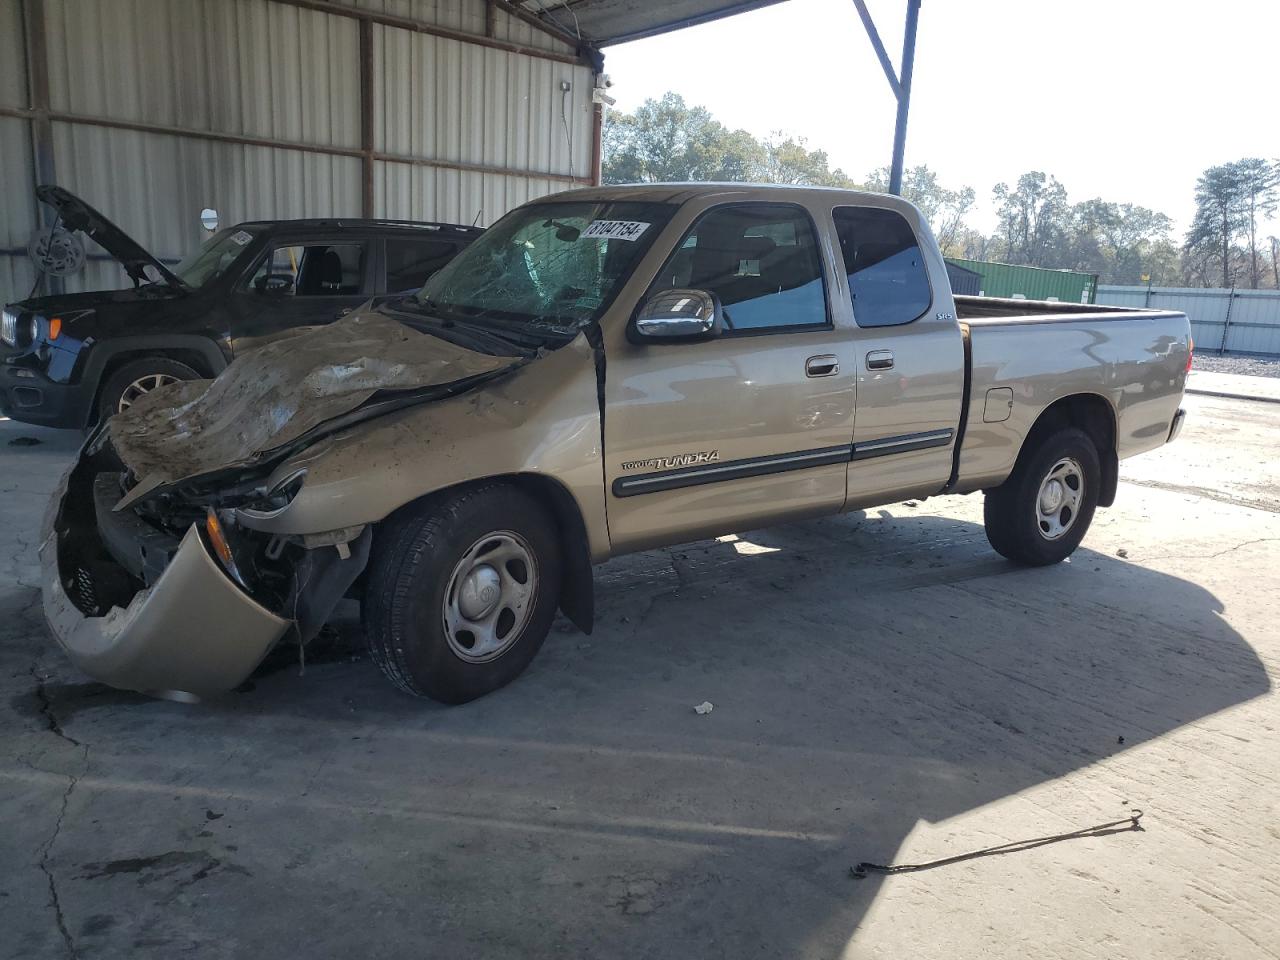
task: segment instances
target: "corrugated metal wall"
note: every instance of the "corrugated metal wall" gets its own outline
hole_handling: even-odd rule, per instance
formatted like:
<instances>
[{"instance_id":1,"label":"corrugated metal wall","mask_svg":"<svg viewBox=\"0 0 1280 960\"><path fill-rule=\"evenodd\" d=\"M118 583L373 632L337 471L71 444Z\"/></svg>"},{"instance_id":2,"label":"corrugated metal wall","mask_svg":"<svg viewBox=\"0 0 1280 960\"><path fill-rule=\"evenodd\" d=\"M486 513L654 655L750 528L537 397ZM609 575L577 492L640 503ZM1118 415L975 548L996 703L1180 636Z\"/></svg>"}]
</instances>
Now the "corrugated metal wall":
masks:
<instances>
[{"instance_id":1,"label":"corrugated metal wall","mask_svg":"<svg viewBox=\"0 0 1280 960\"><path fill-rule=\"evenodd\" d=\"M1187 288L1099 285L1097 302L1101 304L1175 310L1187 313L1198 351L1225 351L1280 356L1280 290L1234 290L1223 288Z\"/></svg>"},{"instance_id":2,"label":"corrugated metal wall","mask_svg":"<svg viewBox=\"0 0 1280 960\"><path fill-rule=\"evenodd\" d=\"M489 24L492 40L531 48L523 53L483 45L487 25L485 0L343 0L342 5L478 36L474 43L373 21L363 28L371 30L373 144L362 144L360 20L272 0L0 0L0 108L12 108L0 120L0 247L0 303L25 296L36 278L24 250L37 223L27 66L24 48L24 10L44 9L55 177L164 259L179 259L205 239L197 218L202 207L216 207L225 225L242 220L313 216L362 216L365 161L373 173L373 216L489 224L517 203L588 180L592 155L592 71L562 41L497 9ZM123 285L124 275L112 261L95 260L65 285L71 290Z\"/></svg>"},{"instance_id":3,"label":"corrugated metal wall","mask_svg":"<svg viewBox=\"0 0 1280 960\"><path fill-rule=\"evenodd\" d=\"M11 251L25 250L35 221L34 177L29 120L0 115L0 249ZM0 108L22 109L29 106L21 8L16 0L0 0ZM0 302L11 298L9 294L16 291L26 294L34 283L34 271L28 258L24 255L0 255Z\"/></svg>"}]
</instances>

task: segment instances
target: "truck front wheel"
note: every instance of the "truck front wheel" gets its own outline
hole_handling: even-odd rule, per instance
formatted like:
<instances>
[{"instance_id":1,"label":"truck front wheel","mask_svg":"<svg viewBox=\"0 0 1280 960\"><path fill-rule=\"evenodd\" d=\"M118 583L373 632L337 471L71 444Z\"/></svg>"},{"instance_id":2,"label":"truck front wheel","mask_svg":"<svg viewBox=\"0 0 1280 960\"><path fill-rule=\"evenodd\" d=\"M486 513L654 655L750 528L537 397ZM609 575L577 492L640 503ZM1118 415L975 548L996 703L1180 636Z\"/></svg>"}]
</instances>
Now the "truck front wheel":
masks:
<instances>
[{"instance_id":1,"label":"truck front wheel","mask_svg":"<svg viewBox=\"0 0 1280 960\"><path fill-rule=\"evenodd\" d=\"M490 484L426 502L390 519L376 540L363 605L363 616L371 657L401 690L451 704L465 703L508 684L528 666L548 634L556 611L561 581L561 553L554 523L544 508L524 491L508 484Z\"/></svg>"},{"instance_id":2,"label":"truck front wheel","mask_svg":"<svg viewBox=\"0 0 1280 960\"><path fill-rule=\"evenodd\" d=\"M984 523L989 542L997 552L1018 563L1035 566L1049 565L1062 561L1076 549L1087 532L1096 508L1101 485L1101 471L1097 451L1091 439L1080 429L1066 428L1045 436L1032 449L1024 450L1009 478L1001 486L985 492Z\"/></svg>"}]
</instances>

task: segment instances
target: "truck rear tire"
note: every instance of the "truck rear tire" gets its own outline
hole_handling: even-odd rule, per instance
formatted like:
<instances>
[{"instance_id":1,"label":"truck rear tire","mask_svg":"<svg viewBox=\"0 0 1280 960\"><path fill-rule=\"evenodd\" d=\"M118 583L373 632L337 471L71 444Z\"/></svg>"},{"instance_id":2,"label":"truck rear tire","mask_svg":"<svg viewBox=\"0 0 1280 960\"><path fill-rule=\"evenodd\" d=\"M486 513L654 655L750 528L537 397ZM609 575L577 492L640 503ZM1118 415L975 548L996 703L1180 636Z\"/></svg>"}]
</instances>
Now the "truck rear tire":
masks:
<instances>
[{"instance_id":1,"label":"truck rear tire","mask_svg":"<svg viewBox=\"0 0 1280 960\"><path fill-rule=\"evenodd\" d=\"M179 381L198 380L201 375L192 367L166 357L156 356L131 361L118 369L107 379L99 394L97 410L98 421L103 421L126 408L135 400L157 388Z\"/></svg>"},{"instance_id":2,"label":"truck rear tire","mask_svg":"<svg viewBox=\"0 0 1280 960\"><path fill-rule=\"evenodd\" d=\"M1097 450L1089 436L1077 428L1066 428L1041 437L1032 447L1023 450L1011 475L1001 486L985 492L984 520L987 537L992 547L1006 558L1023 565L1040 566L1061 562L1076 549L1087 532L1096 508L1101 487L1101 470Z\"/></svg>"},{"instance_id":3,"label":"truck rear tire","mask_svg":"<svg viewBox=\"0 0 1280 960\"><path fill-rule=\"evenodd\" d=\"M377 534L363 605L363 618L371 656L390 680L404 691L450 704L462 704L502 687L522 673L542 646L555 616L561 581L561 551L554 522L545 509L524 491L508 484L488 484L442 498L433 498L392 518Z\"/></svg>"}]
</instances>

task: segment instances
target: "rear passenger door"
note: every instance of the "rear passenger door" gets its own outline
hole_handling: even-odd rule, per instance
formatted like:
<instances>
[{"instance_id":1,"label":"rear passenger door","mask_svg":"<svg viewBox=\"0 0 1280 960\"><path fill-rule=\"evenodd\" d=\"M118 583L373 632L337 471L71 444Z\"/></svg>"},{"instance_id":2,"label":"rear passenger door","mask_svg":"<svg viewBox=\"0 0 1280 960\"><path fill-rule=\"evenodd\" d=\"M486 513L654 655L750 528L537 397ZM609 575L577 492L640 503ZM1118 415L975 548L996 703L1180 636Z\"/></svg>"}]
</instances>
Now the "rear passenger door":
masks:
<instances>
[{"instance_id":1,"label":"rear passenger door","mask_svg":"<svg viewBox=\"0 0 1280 960\"><path fill-rule=\"evenodd\" d=\"M233 289L233 351L238 352L263 344L294 328L331 323L348 313L373 295L375 268L371 241L365 238L335 238L330 239L294 240L274 240L262 256Z\"/></svg>"},{"instance_id":2,"label":"rear passenger door","mask_svg":"<svg viewBox=\"0 0 1280 960\"><path fill-rule=\"evenodd\" d=\"M459 241L427 236L388 236L384 243L385 280L383 290L386 294L412 293L419 289L427 279L449 262L463 248Z\"/></svg>"},{"instance_id":3,"label":"rear passenger door","mask_svg":"<svg viewBox=\"0 0 1280 960\"><path fill-rule=\"evenodd\" d=\"M634 549L786 519L837 511L843 506L853 423L854 346L849 328L835 325L829 295L837 276L828 270L821 237L809 208L793 203L731 203L711 207L695 220L655 278L646 297L662 289L695 288L712 292L722 301L726 331L707 341L646 344L623 339L608 346L605 433L609 531L615 550Z\"/></svg>"},{"instance_id":4,"label":"rear passenger door","mask_svg":"<svg viewBox=\"0 0 1280 960\"><path fill-rule=\"evenodd\" d=\"M868 206L840 206L831 211L856 329L857 401L853 456L848 475L848 508L937 493L949 478L964 385L964 350L943 263L926 232L922 240L913 224L899 210Z\"/></svg>"}]
</instances>

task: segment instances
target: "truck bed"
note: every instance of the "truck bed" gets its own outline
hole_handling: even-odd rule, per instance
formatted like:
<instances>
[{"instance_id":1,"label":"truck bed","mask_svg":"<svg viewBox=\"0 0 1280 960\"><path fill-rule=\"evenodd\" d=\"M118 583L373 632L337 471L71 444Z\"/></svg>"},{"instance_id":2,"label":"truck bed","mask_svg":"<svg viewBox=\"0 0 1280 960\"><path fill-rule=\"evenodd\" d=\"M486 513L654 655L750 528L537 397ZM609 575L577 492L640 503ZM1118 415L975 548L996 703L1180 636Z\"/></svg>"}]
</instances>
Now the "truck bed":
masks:
<instances>
[{"instance_id":1,"label":"truck bed","mask_svg":"<svg viewBox=\"0 0 1280 960\"><path fill-rule=\"evenodd\" d=\"M1017 320L1040 321L1055 320L1067 317L1075 319L1085 315L1102 319L1117 319L1126 316L1158 312L1137 308L1053 301L1040 301L1021 299L956 295L954 299L959 320Z\"/></svg>"},{"instance_id":2,"label":"truck bed","mask_svg":"<svg viewBox=\"0 0 1280 960\"><path fill-rule=\"evenodd\" d=\"M957 467L957 492L968 492L1001 483L1014 466L1015 458L1038 415L1050 404L1063 396L1085 394L1107 401L1100 409L1114 431L1115 449L1120 460L1166 443L1185 385L1191 350L1189 322L1180 312L1054 302L959 296L954 299L967 350L967 408Z\"/></svg>"}]
</instances>

